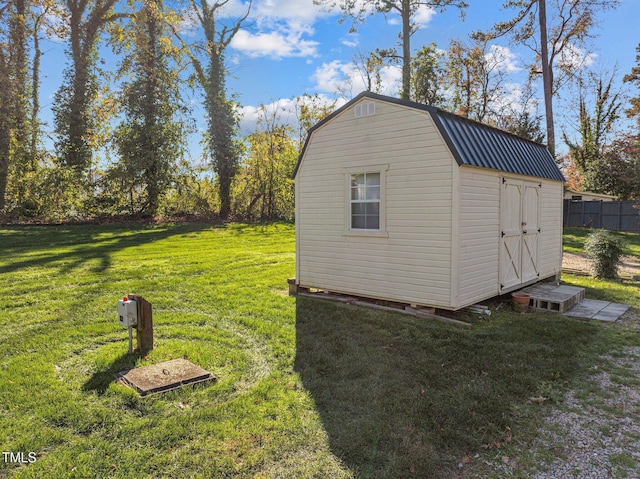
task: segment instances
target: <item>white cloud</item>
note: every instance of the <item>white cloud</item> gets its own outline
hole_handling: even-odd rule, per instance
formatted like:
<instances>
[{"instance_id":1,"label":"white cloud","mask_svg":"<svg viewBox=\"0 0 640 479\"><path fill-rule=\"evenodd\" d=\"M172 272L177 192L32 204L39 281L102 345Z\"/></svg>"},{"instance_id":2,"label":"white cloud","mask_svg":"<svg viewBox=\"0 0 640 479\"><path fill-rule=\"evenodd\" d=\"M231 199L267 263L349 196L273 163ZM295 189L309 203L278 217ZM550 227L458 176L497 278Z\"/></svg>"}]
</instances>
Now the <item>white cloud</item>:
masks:
<instances>
[{"instance_id":1,"label":"white cloud","mask_svg":"<svg viewBox=\"0 0 640 479\"><path fill-rule=\"evenodd\" d=\"M246 136L254 132L258 129L259 121L264 120L265 114L270 119L275 113L279 118L279 123L290 123L295 120L295 102L290 99L280 99L266 105L258 106L248 105L250 106L243 106L240 110L241 119L240 126L242 136Z\"/></svg>"},{"instance_id":2,"label":"white cloud","mask_svg":"<svg viewBox=\"0 0 640 479\"><path fill-rule=\"evenodd\" d=\"M312 0L264 0L254 4L250 17L255 31L244 29L238 32L231 43L231 47L242 52L251 57L267 56L276 59L287 57L310 57L317 56L317 49L319 42L309 39L315 33L312 26L318 18L327 14L314 4Z\"/></svg>"},{"instance_id":3,"label":"white cloud","mask_svg":"<svg viewBox=\"0 0 640 479\"><path fill-rule=\"evenodd\" d=\"M239 19L245 16L250 6L246 1L238 0L230 0L216 11L216 18L221 19L221 23L234 23ZM196 37L201 27L201 23L197 13L191 7L185 7L179 11L180 19L177 26L178 33L186 37Z\"/></svg>"},{"instance_id":4,"label":"white cloud","mask_svg":"<svg viewBox=\"0 0 640 479\"><path fill-rule=\"evenodd\" d=\"M216 11L220 18L236 18L243 17L246 13L250 6L249 2L241 0L230 0Z\"/></svg>"},{"instance_id":5,"label":"white cloud","mask_svg":"<svg viewBox=\"0 0 640 479\"><path fill-rule=\"evenodd\" d=\"M280 22L295 23L311 25L319 18L329 14L324 11L311 0L263 0L259 2L256 2L251 17L260 23L271 22Z\"/></svg>"},{"instance_id":6,"label":"white cloud","mask_svg":"<svg viewBox=\"0 0 640 479\"><path fill-rule=\"evenodd\" d=\"M515 83L506 83L502 89L502 96L494 97L492 102L492 106L495 111L511 111L520 113L521 112L528 108L530 113L535 112L535 104L523 105L524 96L523 98L524 92L522 85Z\"/></svg>"},{"instance_id":7,"label":"white cloud","mask_svg":"<svg viewBox=\"0 0 640 479\"><path fill-rule=\"evenodd\" d=\"M336 60L329 63L324 63L315 70L312 79L315 83L314 90L332 94L339 93L351 97L356 95L366 89L366 79L360 70L352 63L343 63ZM399 68L389 66L385 66L380 70L381 84L381 94L394 95L399 91L401 79L401 72Z\"/></svg>"},{"instance_id":8,"label":"white cloud","mask_svg":"<svg viewBox=\"0 0 640 479\"><path fill-rule=\"evenodd\" d=\"M420 5L413 16L412 19L413 24L419 28L423 28L427 26L435 15L436 11L432 8L424 5ZM401 25L402 21L398 13L393 9L393 14L387 18L387 22L391 25Z\"/></svg>"},{"instance_id":9,"label":"white cloud","mask_svg":"<svg viewBox=\"0 0 640 479\"><path fill-rule=\"evenodd\" d=\"M279 59L285 57L297 57L316 56L319 43L315 41L302 39L303 31L290 31L286 33L279 31L274 31L266 33L251 33L245 30L240 30L233 39L231 43L231 47L244 53L251 57L269 56L274 59Z\"/></svg>"},{"instance_id":10,"label":"white cloud","mask_svg":"<svg viewBox=\"0 0 640 479\"><path fill-rule=\"evenodd\" d=\"M576 70L585 67L591 66L595 61L598 55L595 53L587 53L582 49L572 44L568 44L564 48L558 58L558 64L561 66L570 70Z\"/></svg>"},{"instance_id":11,"label":"white cloud","mask_svg":"<svg viewBox=\"0 0 640 479\"><path fill-rule=\"evenodd\" d=\"M352 48L356 48L359 44L359 37L357 33L349 33L347 36L341 39L341 43L346 46Z\"/></svg>"},{"instance_id":12,"label":"white cloud","mask_svg":"<svg viewBox=\"0 0 640 479\"><path fill-rule=\"evenodd\" d=\"M522 67L518 66L517 61L517 56L507 47L496 45L490 45L489 52L485 55L485 59L488 65L490 70L495 70L507 73L515 73L521 71Z\"/></svg>"},{"instance_id":13,"label":"white cloud","mask_svg":"<svg viewBox=\"0 0 640 479\"><path fill-rule=\"evenodd\" d=\"M417 10L413 20L415 24L416 24L421 28L425 27L432 19L437 12L432 8L424 5L420 5Z\"/></svg>"}]
</instances>

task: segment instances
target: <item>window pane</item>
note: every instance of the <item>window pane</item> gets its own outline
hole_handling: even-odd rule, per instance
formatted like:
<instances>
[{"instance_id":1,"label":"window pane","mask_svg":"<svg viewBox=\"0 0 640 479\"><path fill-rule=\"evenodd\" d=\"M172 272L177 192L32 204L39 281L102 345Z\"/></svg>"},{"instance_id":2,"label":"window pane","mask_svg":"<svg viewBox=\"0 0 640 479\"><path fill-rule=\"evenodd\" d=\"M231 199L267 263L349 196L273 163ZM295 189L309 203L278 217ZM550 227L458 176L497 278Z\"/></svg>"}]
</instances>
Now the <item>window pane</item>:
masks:
<instances>
[{"instance_id":1,"label":"window pane","mask_svg":"<svg viewBox=\"0 0 640 479\"><path fill-rule=\"evenodd\" d=\"M377 216L366 216L366 229L379 229L379 216L375 215Z\"/></svg>"},{"instance_id":2,"label":"window pane","mask_svg":"<svg viewBox=\"0 0 640 479\"><path fill-rule=\"evenodd\" d=\"M370 186L366 188L366 195L365 199L370 200L379 200L380 198L380 187L378 186Z\"/></svg>"},{"instance_id":3,"label":"window pane","mask_svg":"<svg viewBox=\"0 0 640 479\"><path fill-rule=\"evenodd\" d=\"M352 203L352 215L364 215L366 212L366 204L364 203Z\"/></svg>"},{"instance_id":4,"label":"window pane","mask_svg":"<svg viewBox=\"0 0 640 479\"><path fill-rule=\"evenodd\" d=\"M352 215L352 228L357 229L364 229L366 226L365 220L365 216Z\"/></svg>"},{"instance_id":5,"label":"window pane","mask_svg":"<svg viewBox=\"0 0 640 479\"><path fill-rule=\"evenodd\" d=\"M364 204L365 208L365 214L368 215L373 215L378 216L379 214L379 203L375 202L377 203L366 203Z\"/></svg>"},{"instance_id":6,"label":"window pane","mask_svg":"<svg viewBox=\"0 0 640 479\"><path fill-rule=\"evenodd\" d=\"M364 173L351 175L350 187L351 191L351 228L356 229L380 230L380 210L381 188L381 173Z\"/></svg>"},{"instance_id":7,"label":"window pane","mask_svg":"<svg viewBox=\"0 0 640 479\"><path fill-rule=\"evenodd\" d=\"M369 173L367 174L366 175L366 185L369 186L380 186L380 174L378 173Z\"/></svg>"}]
</instances>

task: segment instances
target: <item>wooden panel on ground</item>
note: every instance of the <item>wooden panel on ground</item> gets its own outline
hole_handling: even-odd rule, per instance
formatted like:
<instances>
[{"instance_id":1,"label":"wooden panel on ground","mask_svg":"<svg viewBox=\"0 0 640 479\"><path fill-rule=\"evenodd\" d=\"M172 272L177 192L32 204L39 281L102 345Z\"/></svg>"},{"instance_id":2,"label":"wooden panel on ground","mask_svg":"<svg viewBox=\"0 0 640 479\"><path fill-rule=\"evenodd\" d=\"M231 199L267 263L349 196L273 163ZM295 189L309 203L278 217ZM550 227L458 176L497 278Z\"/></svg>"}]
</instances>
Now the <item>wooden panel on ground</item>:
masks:
<instances>
[{"instance_id":1,"label":"wooden panel on ground","mask_svg":"<svg viewBox=\"0 0 640 479\"><path fill-rule=\"evenodd\" d=\"M182 358L121 372L115 375L116 379L120 382L134 389L142 396L153 393L157 393L176 389L187 385L200 383L210 381L216 381L216 377L212 374L204 369Z\"/></svg>"}]
</instances>

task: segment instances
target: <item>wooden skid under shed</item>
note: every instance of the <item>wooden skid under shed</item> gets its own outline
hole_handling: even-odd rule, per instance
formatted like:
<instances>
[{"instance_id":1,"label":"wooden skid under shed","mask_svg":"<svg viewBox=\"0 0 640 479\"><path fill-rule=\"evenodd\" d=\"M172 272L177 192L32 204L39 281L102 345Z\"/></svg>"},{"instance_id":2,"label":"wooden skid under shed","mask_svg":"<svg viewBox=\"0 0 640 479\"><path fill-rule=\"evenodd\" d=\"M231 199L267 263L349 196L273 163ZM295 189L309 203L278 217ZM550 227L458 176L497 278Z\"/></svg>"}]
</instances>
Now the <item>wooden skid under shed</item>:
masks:
<instances>
[{"instance_id":1,"label":"wooden skid under shed","mask_svg":"<svg viewBox=\"0 0 640 479\"><path fill-rule=\"evenodd\" d=\"M308 288L299 288L297 292L296 296L327 300L370 308L380 310L405 314L420 318L438 320L436 321L463 327L471 327L471 324L463 321L435 314L435 308L424 308L413 305L398 303L393 306L387 306L378 304L375 300L332 292L310 292Z\"/></svg>"}]
</instances>

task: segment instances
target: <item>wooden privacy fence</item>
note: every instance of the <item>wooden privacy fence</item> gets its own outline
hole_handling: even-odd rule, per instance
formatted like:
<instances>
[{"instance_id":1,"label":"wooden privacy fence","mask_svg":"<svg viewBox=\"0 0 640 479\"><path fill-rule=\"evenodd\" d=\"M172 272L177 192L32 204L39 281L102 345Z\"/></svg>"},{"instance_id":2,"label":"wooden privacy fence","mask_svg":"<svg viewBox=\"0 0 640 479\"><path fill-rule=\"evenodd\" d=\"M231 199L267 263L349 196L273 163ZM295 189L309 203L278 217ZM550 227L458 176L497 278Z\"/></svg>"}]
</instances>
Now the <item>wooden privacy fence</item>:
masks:
<instances>
[{"instance_id":1,"label":"wooden privacy fence","mask_svg":"<svg viewBox=\"0 0 640 479\"><path fill-rule=\"evenodd\" d=\"M565 199L563 211L563 225L566 227L581 227L598 228L616 231L635 232L640 233L640 202L636 201L578 201Z\"/></svg>"}]
</instances>

